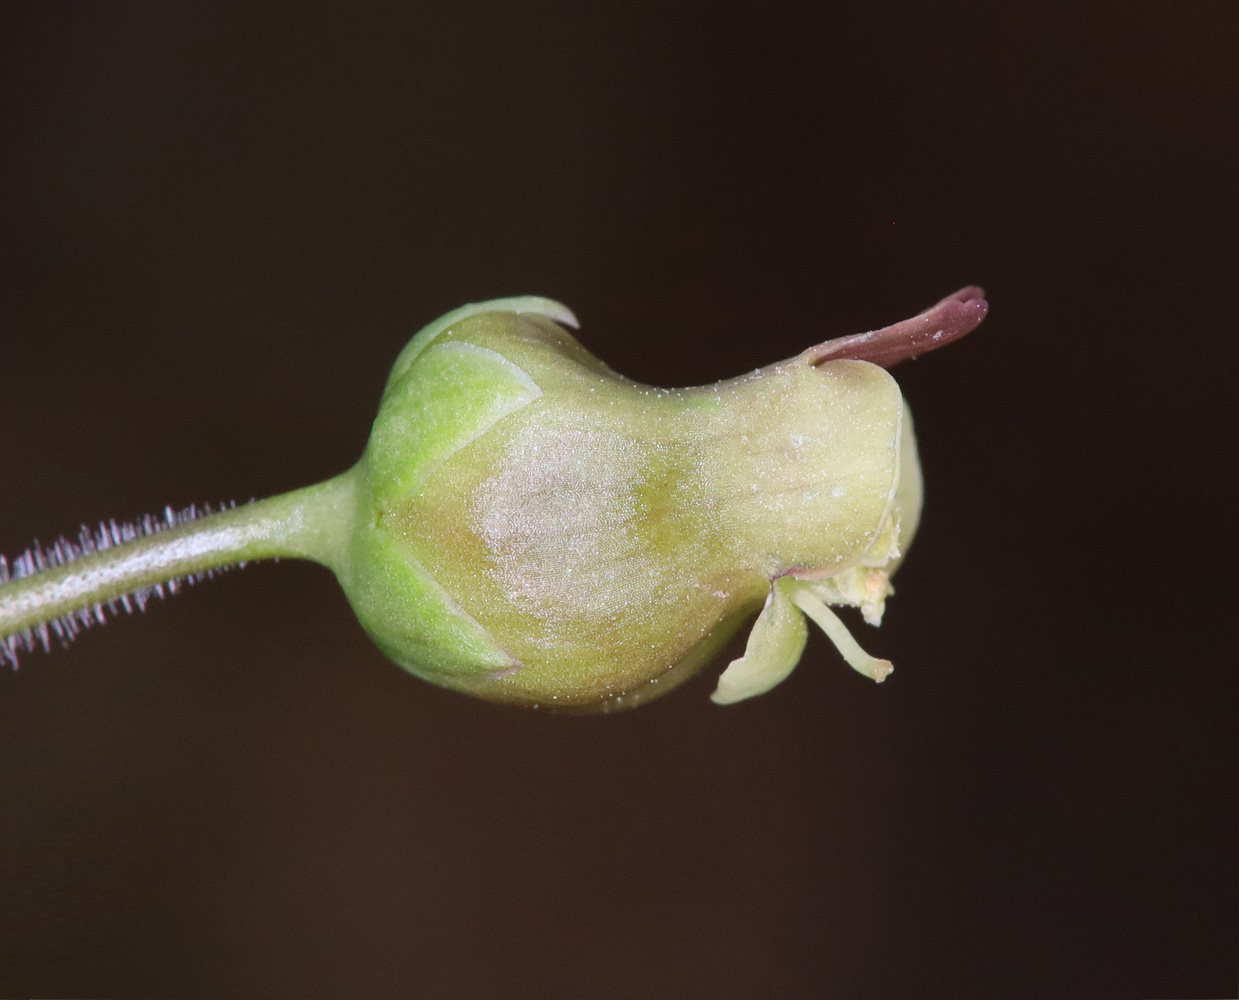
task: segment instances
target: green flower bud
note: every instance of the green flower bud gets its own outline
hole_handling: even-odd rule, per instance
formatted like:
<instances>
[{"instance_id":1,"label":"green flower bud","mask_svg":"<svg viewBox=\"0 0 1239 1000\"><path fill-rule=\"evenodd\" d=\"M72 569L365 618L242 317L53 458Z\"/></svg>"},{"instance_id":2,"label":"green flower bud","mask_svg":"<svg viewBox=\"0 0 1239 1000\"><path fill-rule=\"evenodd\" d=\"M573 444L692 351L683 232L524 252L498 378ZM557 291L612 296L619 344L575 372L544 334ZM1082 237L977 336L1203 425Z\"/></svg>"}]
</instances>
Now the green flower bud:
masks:
<instances>
[{"instance_id":1,"label":"green flower bud","mask_svg":"<svg viewBox=\"0 0 1239 1000\"><path fill-rule=\"evenodd\" d=\"M978 325L987 308L979 289L966 289L913 319L878 332L826 342L784 362L714 385L675 390L655 389L618 376L564 329L577 323L565 306L538 298L498 300L458 309L420 331L396 360L356 480L356 505L346 553L336 570L362 625L390 657L420 678L489 699L575 710L605 710L630 706L675 687L704 665L752 614L759 611L744 654L723 672L714 700L730 703L766 691L790 673L806 645L805 614L824 628L851 665L880 681L891 667L862 653L828 605L855 605L873 625L880 621L891 575L915 530L921 506L921 481L910 417L895 380L881 367L952 340Z\"/></svg>"}]
</instances>

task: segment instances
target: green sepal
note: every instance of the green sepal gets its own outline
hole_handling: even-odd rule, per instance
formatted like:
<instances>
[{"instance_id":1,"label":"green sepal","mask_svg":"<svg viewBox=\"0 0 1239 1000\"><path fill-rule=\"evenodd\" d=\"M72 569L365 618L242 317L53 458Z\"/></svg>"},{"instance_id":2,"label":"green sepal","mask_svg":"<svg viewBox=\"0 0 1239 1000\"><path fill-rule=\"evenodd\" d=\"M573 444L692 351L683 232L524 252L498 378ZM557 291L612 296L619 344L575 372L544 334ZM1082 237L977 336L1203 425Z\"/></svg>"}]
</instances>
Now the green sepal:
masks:
<instances>
[{"instance_id":1,"label":"green sepal","mask_svg":"<svg viewBox=\"0 0 1239 1000\"><path fill-rule=\"evenodd\" d=\"M435 674L507 674L521 668L521 662L510 654L436 582L429 572L416 560L408 546L383 530L360 532L350 553L351 579L341 580L361 624L388 656L414 674L436 681Z\"/></svg>"},{"instance_id":2,"label":"green sepal","mask_svg":"<svg viewBox=\"0 0 1239 1000\"><path fill-rule=\"evenodd\" d=\"M467 304L444 315L422 328L399 353L386 383L388 388L405 373L414 360L437 338L459 322L475 315L492 312L531 313L544 316L556 322L575 329L579 327L579 322L571 310L563 304L551 299L537 296L517 296Z\"/></svg>"},{"instance_id":3,"label":"green sepal","mask_svg":"<svg viewBox=\"0 0 1239 1000\"><path fill-rule=\"evenodd\" d=\"M467 342L454 341L430 345L418 360L417 366L389 385L382 402L367 451L372 496L380 508L401 499L427 479L439 464L488 430L499 419L526 406L543 393L524 370L496 352Z\"/></svg>"}]
</instances>

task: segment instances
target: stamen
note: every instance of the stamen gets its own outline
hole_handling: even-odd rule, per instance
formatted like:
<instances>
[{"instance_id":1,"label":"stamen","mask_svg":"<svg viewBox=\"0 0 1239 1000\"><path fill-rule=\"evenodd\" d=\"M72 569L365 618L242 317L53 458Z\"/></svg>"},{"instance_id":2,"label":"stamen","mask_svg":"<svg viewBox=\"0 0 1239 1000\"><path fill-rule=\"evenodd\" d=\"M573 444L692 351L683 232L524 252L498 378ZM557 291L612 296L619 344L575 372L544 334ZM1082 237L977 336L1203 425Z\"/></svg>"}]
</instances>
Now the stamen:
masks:
<instances>
[{"instance_id":1,"label":"stamen","mask_svg":"<svg viewBox=\"0 0 1239 1000\"><path fill-rule=\"evenodd\" d=\"M804 587L796 587L793 592L792 597L797 606L815 622L831 640L845 660L853 669L880 684L894 669L890 661L873 657L865 652L854 639L844 624L830 608Z\"/></svg>"}]
</instances>

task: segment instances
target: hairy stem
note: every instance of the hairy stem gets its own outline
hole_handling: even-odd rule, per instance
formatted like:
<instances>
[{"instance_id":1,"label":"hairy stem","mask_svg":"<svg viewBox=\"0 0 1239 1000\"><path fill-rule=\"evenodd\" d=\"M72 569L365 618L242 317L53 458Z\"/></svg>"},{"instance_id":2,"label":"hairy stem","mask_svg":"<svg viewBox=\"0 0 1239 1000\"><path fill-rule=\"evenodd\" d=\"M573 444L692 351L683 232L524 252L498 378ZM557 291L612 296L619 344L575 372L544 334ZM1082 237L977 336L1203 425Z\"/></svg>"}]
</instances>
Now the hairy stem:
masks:
<instances>
[{"instance_id":1,"label":"hairy stem","mask_svg":"<svg viewBox=\"0 0 1239 1000\"><path fill-rule=\"evenodd\" d=\"M68 614L180 578L241 562L278 557L309 558L336 570L343 557L354 504L355 474L350 471L327 482L212 514L110 546L0 584L0 640L45 625Z\"/></svg>"}]
</instances>

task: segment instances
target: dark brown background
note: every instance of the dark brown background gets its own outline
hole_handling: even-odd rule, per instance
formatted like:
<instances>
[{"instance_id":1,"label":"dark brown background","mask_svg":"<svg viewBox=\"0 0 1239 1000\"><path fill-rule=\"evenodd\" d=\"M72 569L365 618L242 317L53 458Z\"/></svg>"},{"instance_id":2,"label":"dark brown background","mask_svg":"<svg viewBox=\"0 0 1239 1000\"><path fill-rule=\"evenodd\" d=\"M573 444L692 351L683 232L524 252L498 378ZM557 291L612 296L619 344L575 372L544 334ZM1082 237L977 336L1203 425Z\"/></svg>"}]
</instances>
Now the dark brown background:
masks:
<instances>
[{"instance_id":1,"label":"dark brown background","mask_svg":"<svg viewBox=\"0 0 1239 1000\"><path fill-rule=\"evenodd\" d=\"M852 674L819 636L791 680L764 698L723 710L707 701L718 668L663 701L616 718L556 718L477 703L408 678L371 647L326 571L294 562L237 572L0 677L0 995L147 997L1212 997L1236 995L1235 701L1232 426L1235 351L1236 5L1101 4L1044 14L1035 3L895 6L862 16L809 4L519 2L466 7L187 3L5 4L0 31L0 550L10 554L88 520L281 491L336 474L360 454L387 368L413 329L462 302L526 292L560 297L580 313L583 341L621 372L659 385L709 382L794 353L815 340L900 320L967 282L986 285L993 311L978 335L897 371L917 416L929 488L926 519L882 631L861 636L899 670L881 689Z\"/></svg>"}]
</instances>

